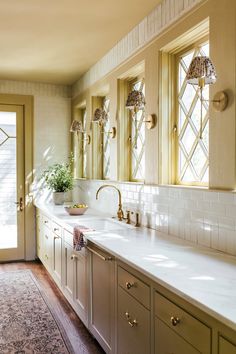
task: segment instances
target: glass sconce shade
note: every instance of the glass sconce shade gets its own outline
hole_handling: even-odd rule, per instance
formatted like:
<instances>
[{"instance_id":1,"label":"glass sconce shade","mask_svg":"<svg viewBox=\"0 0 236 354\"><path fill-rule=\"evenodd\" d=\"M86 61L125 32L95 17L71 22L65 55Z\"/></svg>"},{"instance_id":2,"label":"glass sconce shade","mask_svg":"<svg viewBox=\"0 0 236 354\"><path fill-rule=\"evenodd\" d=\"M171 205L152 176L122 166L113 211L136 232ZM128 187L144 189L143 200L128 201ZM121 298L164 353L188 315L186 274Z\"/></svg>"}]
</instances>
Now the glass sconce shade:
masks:
<instances>
[{"instance_id":1,"label":"glass sconce shade","mask_svg":"<svg viewBox=\"0 0 236 354\"><path fill-rule=\"evenodd\" d=\"M132 110L136 111L140 109L144 109L145 105L146 104L144 95L141 91L137 90L132 90L129 94L126 103L126 108Z\"/></svg>"},{"instance_id":2,"label":"glass sconce shade","mask_svg":"<svg viewBox=\"0 0 236 354\"><path fill-rule=\"evenodd\" d=\"M207 84L213 84L217 81L217 76L215 68L210 58L206 56L198 56L194 58L193 59L189 67L186 78L188 83L194 85L199 85L202 79L203 81L203 86Z\"/></svg>"}]
</instances>

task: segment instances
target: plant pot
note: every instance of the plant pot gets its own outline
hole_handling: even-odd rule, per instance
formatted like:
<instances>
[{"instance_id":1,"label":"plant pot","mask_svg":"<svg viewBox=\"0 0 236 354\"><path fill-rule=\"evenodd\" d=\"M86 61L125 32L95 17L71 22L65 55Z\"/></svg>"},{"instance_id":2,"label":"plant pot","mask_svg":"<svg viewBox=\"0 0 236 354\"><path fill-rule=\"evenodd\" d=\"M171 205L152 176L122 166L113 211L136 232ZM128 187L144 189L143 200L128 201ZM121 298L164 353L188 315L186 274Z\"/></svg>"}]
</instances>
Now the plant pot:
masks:
<instances>
[{"instance_id":1,"label":"plant pot","mask_svg":"<svg viewBox=\"0 0 236 354\"><path fill-rule=\"evenodd\" d=\"M62 192L53 192L53 200L55 205L62 205L64 202L64 194L66 193Z\"/></svg>"}]
</instances>

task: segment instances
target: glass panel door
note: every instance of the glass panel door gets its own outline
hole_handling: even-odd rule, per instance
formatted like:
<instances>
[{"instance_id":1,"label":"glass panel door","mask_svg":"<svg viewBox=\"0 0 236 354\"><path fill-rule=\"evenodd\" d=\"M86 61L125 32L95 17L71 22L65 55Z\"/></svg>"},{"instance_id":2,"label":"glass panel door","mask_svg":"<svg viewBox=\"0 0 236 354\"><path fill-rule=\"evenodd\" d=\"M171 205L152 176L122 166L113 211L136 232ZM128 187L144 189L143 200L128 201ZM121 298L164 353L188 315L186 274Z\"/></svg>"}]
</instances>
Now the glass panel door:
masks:
<instances>
[{"instance_id":1,"label":"glass panel door","mask_svg":"<svg viewBox=\"0 0 236 354\"><path fill-rule=\"evenodd\" d=\"M0 190L0 261L6 261L11 260L24 259L24 157L23 134L23 106L5 105L0 105Z\"/></svg>"}]
</instances>

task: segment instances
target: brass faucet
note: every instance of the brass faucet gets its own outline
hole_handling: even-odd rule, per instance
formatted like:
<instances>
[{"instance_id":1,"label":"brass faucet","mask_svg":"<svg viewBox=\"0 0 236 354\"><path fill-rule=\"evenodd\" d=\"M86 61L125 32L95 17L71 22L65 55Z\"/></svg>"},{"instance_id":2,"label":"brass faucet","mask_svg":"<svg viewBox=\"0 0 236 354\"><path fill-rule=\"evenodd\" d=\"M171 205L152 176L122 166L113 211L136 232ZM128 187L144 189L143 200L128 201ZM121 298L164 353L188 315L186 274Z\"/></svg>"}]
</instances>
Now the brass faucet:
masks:
<instances>
[{"instance_id":1,"label":"brass faucet","mask_svg":"<svg viewBox=\"0 0 236 354\"><path fill-rule=\"evenodd\" d=\"M96 195L96 200L98 199L98 195L101 190L107 187L114 188L118 193L119 201L117 215L119 221L122 221L124 218L124 214L122 209L121 194L120 190L116 187L114 185L110 185L106 184L107 185L103 185L97 190Z\"/></svg>"}]
</instances>

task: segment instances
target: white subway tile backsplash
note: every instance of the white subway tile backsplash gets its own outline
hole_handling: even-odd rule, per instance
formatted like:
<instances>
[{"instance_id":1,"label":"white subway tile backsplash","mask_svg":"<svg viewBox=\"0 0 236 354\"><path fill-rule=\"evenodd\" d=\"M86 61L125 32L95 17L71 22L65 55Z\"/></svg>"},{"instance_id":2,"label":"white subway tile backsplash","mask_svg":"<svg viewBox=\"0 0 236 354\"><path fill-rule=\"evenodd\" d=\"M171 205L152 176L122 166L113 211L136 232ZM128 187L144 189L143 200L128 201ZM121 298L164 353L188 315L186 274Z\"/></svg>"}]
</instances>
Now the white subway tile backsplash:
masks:
<instances>
[{"instance_id":1,"label":"white subway tile backsplash","mask_svg":"<svg viewBox=\"0 0 236 354\"><path fill-rule=\"evenodd\" d=\"M171 186L151 186L128 183L113 182L122 192L124 210L137 211L140 213L140 221L142 225L155 229L163 233L169 234L203 246L210 247L236 256L236 206L234 193L230 192L219 192L215 191L187 189ZM96 189L104 183L100 181L92 181L78 180L74 190L74 200L78 199L78 195L90 205L95 208L99 209L110 214L116 215L117 207L117 193L111 189L104 190L99 197L99 201L95 200ZM132 220L135 221L135 214L132 214Z\"/></svg>"}]
</instances>

